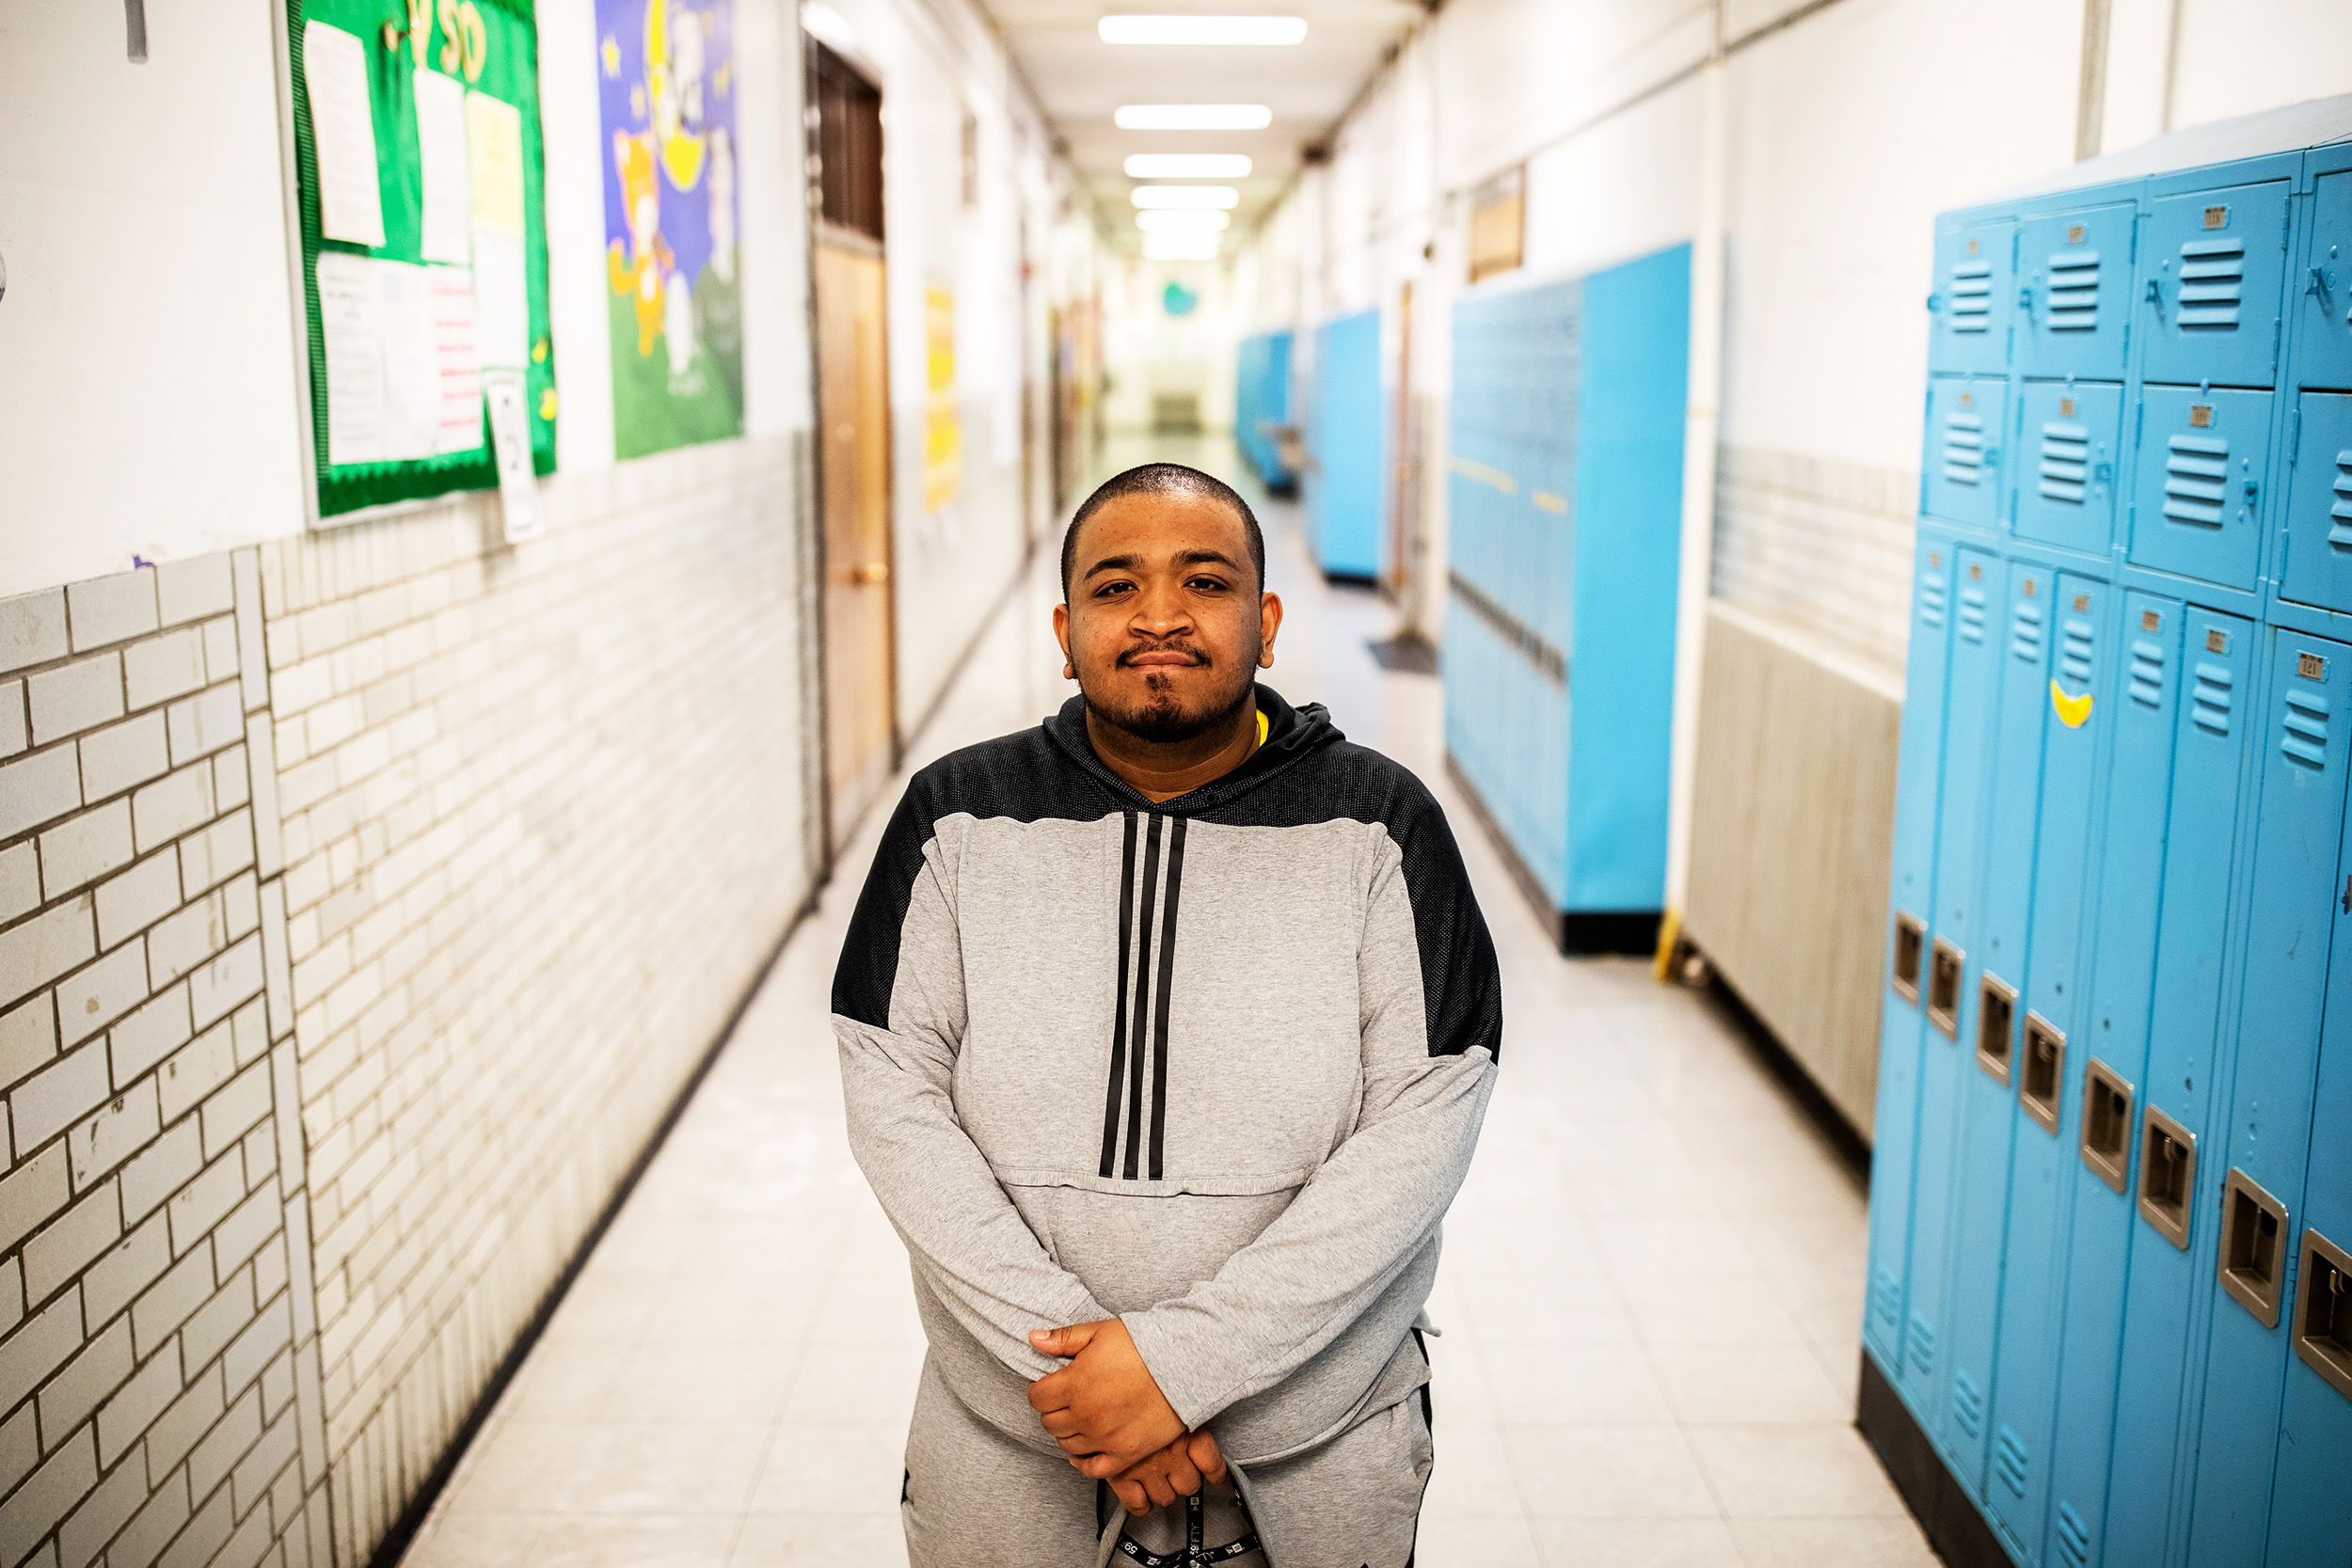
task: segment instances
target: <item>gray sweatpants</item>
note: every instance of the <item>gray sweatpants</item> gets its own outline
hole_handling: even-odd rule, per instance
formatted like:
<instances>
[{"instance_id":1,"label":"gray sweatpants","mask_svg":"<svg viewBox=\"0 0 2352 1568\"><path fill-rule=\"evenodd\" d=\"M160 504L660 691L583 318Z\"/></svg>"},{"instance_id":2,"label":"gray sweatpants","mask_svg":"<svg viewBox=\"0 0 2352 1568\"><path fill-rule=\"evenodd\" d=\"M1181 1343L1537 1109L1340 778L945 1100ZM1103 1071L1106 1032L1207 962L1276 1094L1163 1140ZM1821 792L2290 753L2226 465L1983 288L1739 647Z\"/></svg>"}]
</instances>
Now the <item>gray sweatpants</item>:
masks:
<instances>
[{"instance_id":1,"label":"gray sweatpants","mask_svg":"<svg viewBox=\"0 0 2352 1568\"><path fill-rule=\"evenodd\" d=\"M1105 1527L1115 1520L1135 1549L1115 1548L1110 1561L1125 1567L1172 1553L1182 1564L1187 1533L1184 1503L1130 1517L1103 1484L1080 1475L1065 1459L1018 1443L975 1415L951 1393L927 1360L918 1391L906 1453L902 1515L912 1568L1098 1568L1104 1558ZM1407 1568L1411 1561L1420 1505L1435 1459L1423 1399L1417 1393L1305 1454L1250 1468L1247 1480L1254 1520L1244 1516L1231 1483L1208 1489L1204 1545L1212 1553L1255 1526L1265 1549L1220 1560L1220 1568Z\"/></svg>"}]
</instances>

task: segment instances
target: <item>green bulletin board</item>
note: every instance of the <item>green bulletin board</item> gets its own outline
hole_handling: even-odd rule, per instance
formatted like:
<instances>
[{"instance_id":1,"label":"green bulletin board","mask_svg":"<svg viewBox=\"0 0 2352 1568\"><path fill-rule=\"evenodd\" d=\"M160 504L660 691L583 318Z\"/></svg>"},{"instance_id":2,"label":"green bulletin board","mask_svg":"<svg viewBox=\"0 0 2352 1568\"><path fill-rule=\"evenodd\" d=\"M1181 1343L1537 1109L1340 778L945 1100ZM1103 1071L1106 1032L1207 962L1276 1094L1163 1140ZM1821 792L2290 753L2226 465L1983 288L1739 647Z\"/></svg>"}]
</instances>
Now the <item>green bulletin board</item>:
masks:
<instances>
[{"instance_id":1,"label":"green bulletin board","mask_svg":"<svg viewBox=\"0 0 2352 1568\"><path fill-rule=\"evenodd\" d=\"M521 375L533 470L553 471L556 402L548 313L543 156L533 0L286 0L318 515L498 484L482 387L489 377Z\"/></svg>"}]
</instances>

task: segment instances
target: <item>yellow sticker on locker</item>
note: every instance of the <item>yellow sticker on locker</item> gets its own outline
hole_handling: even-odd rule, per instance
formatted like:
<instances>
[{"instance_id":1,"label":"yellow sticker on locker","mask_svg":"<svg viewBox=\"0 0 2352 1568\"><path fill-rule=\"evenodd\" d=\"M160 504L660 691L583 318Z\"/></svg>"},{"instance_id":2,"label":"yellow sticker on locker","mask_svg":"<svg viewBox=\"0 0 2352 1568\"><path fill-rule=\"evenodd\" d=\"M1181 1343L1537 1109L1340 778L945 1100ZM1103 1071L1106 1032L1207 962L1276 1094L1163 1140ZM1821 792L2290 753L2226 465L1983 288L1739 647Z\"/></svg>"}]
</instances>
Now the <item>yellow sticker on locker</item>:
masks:
<instances>
[{"instance_id":1,"label":"yellow sticker on locker","mask_svg":"<svg viewBox=\"0 0 2352 1568\"><path fill-rule=\"evenodd\" d=\"M2093 705L2093 693L2086 692L2079 696L2068 696L2054 677L2050 683L2051 699L2054 710L2061 722L2070 728L2079 728L2089 720Z\"/></svg>"}]
</instances>

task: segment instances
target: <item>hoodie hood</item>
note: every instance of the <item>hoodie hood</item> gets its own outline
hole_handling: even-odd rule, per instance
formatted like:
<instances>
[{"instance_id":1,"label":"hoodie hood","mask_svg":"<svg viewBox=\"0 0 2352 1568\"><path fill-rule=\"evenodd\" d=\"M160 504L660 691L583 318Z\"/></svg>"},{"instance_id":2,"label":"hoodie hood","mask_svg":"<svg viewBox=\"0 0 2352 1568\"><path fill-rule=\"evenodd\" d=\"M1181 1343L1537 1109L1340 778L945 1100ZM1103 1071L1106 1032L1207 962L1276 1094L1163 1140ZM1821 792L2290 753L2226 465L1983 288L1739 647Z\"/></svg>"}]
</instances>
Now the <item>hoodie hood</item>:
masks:
<instances>
[{"instance_id":1,"label":"hoodie hood","mask_svg":"<svg viewBox=\"0 0 2352 1568\"><path fill-rule=\"evenodd\" d=\"M1084 696L1072 696L1042 726L1057 749L1121 800L1163 814L1191 816L1217 809L1290 768L1313 752L1345 739L1321 703L1293 706L1271 688L1260 682L1253 687L1258 709L1268 720L1266 739L1239 768L1189 792L1154 805L1102 762L1089 739Z\"/></svg>"}]
</instances>

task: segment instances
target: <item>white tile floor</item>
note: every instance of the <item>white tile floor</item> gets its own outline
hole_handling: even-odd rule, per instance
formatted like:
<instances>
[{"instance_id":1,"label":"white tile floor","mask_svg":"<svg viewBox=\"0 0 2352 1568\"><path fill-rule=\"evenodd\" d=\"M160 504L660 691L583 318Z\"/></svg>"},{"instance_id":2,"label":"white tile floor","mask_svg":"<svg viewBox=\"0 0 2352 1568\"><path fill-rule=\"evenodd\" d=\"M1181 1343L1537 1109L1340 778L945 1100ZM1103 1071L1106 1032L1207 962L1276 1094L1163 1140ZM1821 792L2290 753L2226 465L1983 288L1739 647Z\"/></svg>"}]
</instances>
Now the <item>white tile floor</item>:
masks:
<instances>
[{"instance_id":1,"label":"white tile floor","mask_svg":"<svg viewBox=\"0 0 2352 1568\"><path fill-rule=\"evenodd\" d=\"M1829 1568L1933 1563L1932 1554L1851 1423L1865 1250L1863 1185L1734 1032L1693 992L1658 988L1641 961L1562 959L1454 797L1440 765L1437 682L1381 673L1363 648L1388 619L1371 595L1327 590L1311 569L1288 506L1267 506L1271 579L1291 610L1270 683L1294 700L1326 700L1342 728L1418 768L1450 807L1502 959L1507 1025L1504 1069L1472 1173L1454 1211L1434 1301L1438 1467L1426 1502L1419 1561L1426 1568ZM667 1568L866 1568L904 1562L897 1512L904 1428L923 1348L900 1246L850 1160L825 1012L831 972L878 814L475 1442L409 1553L411 1568L663 1565ZM1047 626L1057 567L1045 550L910 761L1035 721L1067 694Z\"/></svg>"}]
</instances>

